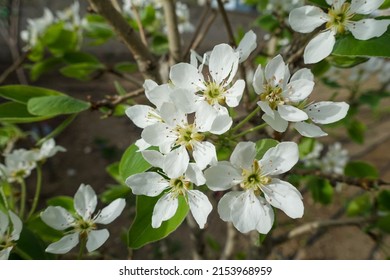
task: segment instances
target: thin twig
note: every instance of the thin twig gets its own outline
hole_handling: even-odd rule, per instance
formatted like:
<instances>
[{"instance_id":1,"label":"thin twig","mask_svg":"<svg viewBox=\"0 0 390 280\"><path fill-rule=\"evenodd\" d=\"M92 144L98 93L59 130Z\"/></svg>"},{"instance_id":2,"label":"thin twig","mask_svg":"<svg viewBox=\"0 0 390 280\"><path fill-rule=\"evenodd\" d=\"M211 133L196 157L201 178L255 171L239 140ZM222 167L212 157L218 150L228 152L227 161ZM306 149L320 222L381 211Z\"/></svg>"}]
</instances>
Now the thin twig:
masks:
<instances>
[{"instance_id":1,"label":"thin twig","mask_svg":"<svg viewBox=\"0 0 390 280\"><path fill-rule=\"evenodd\" d=\"M167 31L168 39L169 43L169 47L171 62L173 64L180 62L182 58L181 44L179 31L178 28L178 19L177 19L175 3L173 0L164 0L162 1Z\"/></svg>"},{"instance_id":2,"label":"thin twig","mask_svg":"<svg viewBox=\"0 0 390 280\"><path fill-rule=\"evenodd\" d=\"M135 31L127 22L123 17L112 5L111 1L101 0L89 0L93 8L101 15L105 18L115 31L122 39L134 57L138 65L140 72L148 79L152 79L159 83L161 82L161 78L158 70L158 66L157 61L153 55L144 44L138 35Z\"/></svg>"},{"instance_id":3,"label":"thin twig","mask_svg":"<svg viewBox=\"0 0 390 280\"><path fill-rule=\"evenodd\" d=\"M90 96L88 96L88 100L91 104L91 110L97 110L103 107L106 107L111 109L115 108L115 106L126 101L127 100L137 96L143 93L145 89L142 88L135 90L124 95L119 95L109 96L104 99L97 101L92 101Z\"/></svg>"},{"instance_id":4,"label":"thin twig","mask_svg":"<svg viewBox=\"0 0 390 280\"><path fill-rule=\"evenodd\" d=\"M231 257L233 253L235 245L235 237L237 232L236 231L232 223L228 222L230 223L227 223L227 229L226 240L224 248L221 254L220 259L223 260L231 259Z\"/></svg>"},{"instance_id":5,"label":"thin twig","mask_svg":"<svg viewBox=\"0 0 390 280\"><path fill-rule=\"evenodd\" d=\"M208 19L208 20L205 25L202 32L199 33L196 39L191 46L190 45L189 52L191 49L195 49L201 44L208 33L218 14L213 8L212 13L212 14Z\"/></svg>"},{"instance_id":6,"label":"thin twig","mask_svg":"<svg viewBox=\"0 0 390 280\"><path fill-rule=\"evenodd\" d=\"M140 17L137 7L133 4L131 4L131 9L133 12L137 25L139 29L141 39L145 46L148 46L148 44L145 33Z\"/></svg>"},{"instance_id":7,"label":"thin twig","mask_svg":"<svg viewBox=\"0 0 390 280\"><path fill-rule=\"evenodd\" d=\"M6 69L1 75L0 78L0 84L1 84L6 80L8 76L19 68L23 63L27 57L28 53L24 53L16 59L11 66Z\"/></svg>"},{"instance_id":8,"label":"thin twig","mask_svg":"<svg viewBox=\"0 0 390 280\"><path fill-rule=\"evenodd\" d=\"M222 17L229 39L230 43L231 46L236 47L237 47L235 40L233 31L223 3L222 0L217 0L218 4L218 7Z\"/></svg>"}]
</instances>

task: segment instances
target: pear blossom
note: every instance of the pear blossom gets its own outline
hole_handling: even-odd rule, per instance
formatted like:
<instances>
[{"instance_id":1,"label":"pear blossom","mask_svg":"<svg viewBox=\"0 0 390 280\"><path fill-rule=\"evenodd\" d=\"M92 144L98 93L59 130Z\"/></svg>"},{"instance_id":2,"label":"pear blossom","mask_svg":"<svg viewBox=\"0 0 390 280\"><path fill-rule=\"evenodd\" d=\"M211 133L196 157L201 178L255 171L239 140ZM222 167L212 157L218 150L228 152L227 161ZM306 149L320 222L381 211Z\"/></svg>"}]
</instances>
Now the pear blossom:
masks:
<instances>
[{"instance_id":1,"label":"pear blossom","mask_svg":"<svg viewBox=\"0 0 390 280\"><path fill-rule=\"evenodd\" d=\"M9 257L9 255L14 246L16 241L19 239L23 224L19 217L14 213L12 211L8 211L8 213L4 213L0 210L0 260L7 260Z\"/></svg>"},{"instance_id":2,"label":"pear blossom","mask_svg":"<svg viewBox=\"0 0 390 280\"><path fill-rule=\"evenodd\" d=\"M288 67L284 62L281 56L277 54L266 66L264 70L259 65L254 75L253 82L253 86L256 93L260 98L258 104L264 113L262 117L264 121L270 125L275 131L284 132L287 128L289 122L295 122L307 120L309 118L306 112L301 109L298 105L308 97L314 88L313 76L309 69L303 68L290 77L290 73Z\"/></svg>"},{"instance_id":3,"label":"pear blossom","mask_svg":"<svg viewBox=\"0 0 390 280\"><path fill-rule=\"evenodd\" d=\"M205 171L206 184L212 191L224 191L238 185L241 190L234 190L227 193L222 197L218 204L218 212L222 220L232 223L240 232L245 233L256 229L259 233L265 234L269 232L272 227L274 220L274 213L271 206L278 208L285 212L291 218L299 218L303 216L304 208L301 194L294 186L287 182L276 178L273 176L282 174L290 170L297 162L299 158L298 147L296 143L290 142L283 142L268 150L260 160L256 160L256 147L254 142L240 142L234 150L230 158L230 162L224 161L219 162Z\"/></svg>"},{"instance_id":4,"label":"pear blossom","mask_svg":"<svg viewBox=\"0 0 390 280\"><path fill-rule=\"evenodd\" d=\"M99 248L109 238L109 233L107 229L97 229L97 224L101 224L105 225L110 223L118 217L122 212L125 206L125 199L118 198L93 216L97 205L97 197L93 189L89 185L81 184L74 198L74 207L77 213L71 213L60 206L49 206L46 210L41 213L41 219L49 226L57 230L66 230L66 235L58 241L51 244L46 248L46 252L57 254L64 254L68 252L79 243L80 238L87 240L86 247L89 253Z\"/></svg>"},{"instance_id":5,"label":"pear blossom","mask_svg":"<svg viewBox=\"0 0 390 280\"><path fill-rule=\"evenodd\" d=\"M303 136L308 137L318 137L327 136L327 133L323 131L320 127L314 124L328 124L336 122L342 119L346 116L349 109L349 105L345 102L322 101L307 105L303 110L308 116L311 122L303 121L297 122L293 124L294 128Z\"/></svg>"},{"instance_id":6,"label":"pear blossom","mask_svg":"<svg viewBox=\"0 0 390 280\"><path fill-rule=\"evenodd\" d=\"M182 165L178 172L181 175L174 177L169 176L164 162L168 158L156 151L148 150L150 151L143 151L144 158L156 167L162 168L165 174L160 174L156 172L148 172L136 174L131 176L126 179L126 183L131 189L134 194L155 197L163 193L157 202L154 208L151 223L153 228L159 228L163 221L168 220L174 216L177 210L179 202L179 197L182 196L188 204L191 212L195 220L198 224L200 228L204 228L208 216L212 209L212 206L205 194L198 190L193 189L194 184L198 186L205 184L205 179L201 170L196 164L191 163L186 167Z\"/></svg>"},{"instance_id":7,"label":"pear blossom","mask_svg":"<svg viewBox=\"0 0 390 280\"><path fill-rule=\"evenodd\" d=\"M337 35L343 34L348 31L358 40L368 40L372 38L382 36L386 31L390 23L390 20L378 20L371 18L364 18L359 20L355 20L355 15L369 15L379 8L383 4L384 0L351 0L351 3L344 0L325 0L330 7L326 13L321 9L317 7L308 5L292 10L289 16L289 22L293 30L302 33L309 33L313 31L317 28L325 24L325 30L322 31L309 42L304 51L304 60L306 64L317 63L331 54L335 44Z\"/></svg>"},{"instance_id":8,"label":"pear blossom","mask_svg":"<svg viewBox=\"0 0 390 280\"><path fill-rule=\"evenodd\" d=\"M45 8L44 10L44 14L42 17L34 19L27 19L27 29L22 31L20 35L22 40L26 42L28 46L32 47L36 45L40 36L44 33L47 27L53 23L55 19L53 14L49 9Z\"/></svg>"},{"instance_id":9,"label":"pear blossom","mask_svg":"<svg viewBox=\"0 0 390 280\"><path fill-rule=\"evenodd\" d=\"M19 182L30 175L32 170L36 167L35 154L33 151L24 149L16 149L11 152L4 155L5 159L3 164L0 163L0 178L11 183L15 182Z\"/></svg>"},{"instance_id":10,"label":"pear blossom","mask_svg":"<svg viewBox=\"0 0 390 280\"><path fill-rule=\"evenodd\" d=\"M202 170L208 165L216 161L216 151L213 144L204 140L208 125L204 120L208 118L202 118L198 119L196 114L193 123L188 123L187 114L176 108L174 104L170 103L164 103L161 107L160 112L163 122L158 122L152 125L145 127L141 135L145 142L153 146L158 146L161 152L167 156L166 165L171 166L172 173L167 174L171 177L180 176L179 167L183 165L186 170L190 160L188 152L192 152L192 155L196 163Z\"/></svg>"},{"instance_id":11,"label":"pear blossom","mask_svg":"<svg viewBox=\"0 0 390 280\"><path fill-rule=\"evenodd\" d=\"M65 152L66 150L64 147L56 145L55 140L52 138L51 138L42 143L42 144L39 150L38 150L32 152L35 152L35 160L38 161L42 161L48 158L53 156L58 152Z\"/></svg>"}]
</instances>

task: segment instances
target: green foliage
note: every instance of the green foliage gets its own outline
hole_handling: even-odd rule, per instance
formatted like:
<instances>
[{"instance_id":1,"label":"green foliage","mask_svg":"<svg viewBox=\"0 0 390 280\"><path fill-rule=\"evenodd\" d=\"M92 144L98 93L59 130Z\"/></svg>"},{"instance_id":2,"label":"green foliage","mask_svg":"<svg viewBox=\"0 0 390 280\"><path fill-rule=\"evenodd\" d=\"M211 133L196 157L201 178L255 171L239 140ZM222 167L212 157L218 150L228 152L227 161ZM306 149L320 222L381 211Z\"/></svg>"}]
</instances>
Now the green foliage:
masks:
<instances>
[{"instance_id":1,"label":"green foliage","mask_svg":"<svg viewBox=\"0 0 390 280\"><path fill-rule=\"evenodd\" d=\"M376 167L366 162L362 161L351 161L345 166L344 173L347 176L359 178L364 179L378 179L379 175L379 172Z\"/></svg>"},{"instance_id":2,"label":"green foliage","mask_svg":"<svg viewBox=\"0 0 390 280\"><path fill-rule=\"evenodd\" d=\"M28 220L26 225L35 235L40 237L44 242L50 243L58 241L63 235L61 232L54 229L50 227L42 221L42 220L39 215L36 215L32 217L32 218Z\"/></svg>"},{"instance_id":3,"label":"green foliage","mask_svg":"<svg viewBox=\"0 0 390 280\"><path fill-rule=\"evenodd\" d=\"M327 205L331 203L333 198L334 190L332 186L328 180L318 177L312 176L307 183L307 187L308 187L312 195L313 200L320 203L324 205Z\"/></svg>"},{"instance_id":4,"label":"green foliage","mask_svg":"<svg viewBox=\"0 0 390 280\"><path fill-rule=\"evenodd\" d=\"M0 97L2 97L11 101L20 102L18 103L27 104L29 100L30 99L35 97L54 96L61 96L65 95L57 91L39 87L20 85L8 85L6 86L1 86L0 89Z\"/></svg>"},{"instance_id":5,"label":"green foliage","mask_svg":"<svg viewBox=\"0 0 390 280\"><path fill-rule=\"evenodd\" d=\"M370 91L363 93L359 98L359 103L362 104L366 104L369 106L374 110L378 109L379 106L382 99L390 97L390 92L378 91Z\"/></svg>"},{"instance_id":6,"label":"green foliage","mask_svg":"<svg viewBox=\"0 0 390 280\"><path fill-rule=\"evenodd\" d=\"M265 14L257 18L256 23L259 27L266 31L270 32L274 32L280 25L278 20L274 16L269 14Z\"/></svg>"},{"instance_id":7,"label":"green foliage","mask_svg":"<svg viewBox=\"0 0 390 280\"><path fill-rule=\"evenodd\" d=\"M390 39L390 29L380 37L367 40L357 40L350 34L338 40L337 41L332 54L342 56L359 56L368 57L366 56L375 57L390 57L390 48L386 48Z\"/></svg>"},{"instance_id":8,"label":"green foliage","mask_svg":"<svg viewBox=\"0 0 390 280\"><path fill-rule=\"evenodd\" d=\"M138 148L135 144L131 144L133 145L129 146L123 155L120 161L119 166L119 174L122 179L123 182L130 176L134 174L145 172L147 170L152 166L145 160L140 152L138 152Z\"/></svg>"},{"instance_id":9,"label":"green foliage","mask_svg":"<svg viewBox=\"0 0 390 280\"><path fill-rule=\"evenodd\" d=\"M366 193L349 202L346 212L348 216L357 216L366 215L370 214L372 207L372 205L370 197L368 193Z\"/></svg>"},{"instance_id":10,"label":"green foliage","mask_svg":"<svg viewBox=\"0 0 390 280\"><path fill-rule=\"evenodd\" d=\"M178 197L179 201L178 208L175 215L167 221L163 222L159 228L152 228L151 222L154 206L158 200L162 196L155 197L137 196L136 208L137 207L135 219L129 230L128 235L128 246L134 249L138 249L147 244L164 238L177 229L184 220L188 213L189 208L183 196Z\"/></svg>"},{"instance_id":11,"label":"green foliage","mask_svg":"<svg viewBox=\"0 0 390 280\"><path fill-rule=\"evenodd\" d=\"M336 67L343 68L350 68L365 62L369 59L364 57L346 56L337 55L333 55L329 57L328 56L327 60L330 64Z\"/></svg>"},{"instance_id":12,"label":"green foliage","mask_svg":"<svg viewBox=\"0 0 390 280\"><path fill-rule=\"evenodd\" d=\"M267 151L271 148L276 146L279 142L273 139L263 139L256 142L256 159L261 159Z\"/></svg>"},{"instance_id":13,"label":"green foliage","mask_svg":"<svg viewBox=\"0 0 390 280\"><path fill-rule=\"evenodd\" d=\"M17 243L17 249L13 251L17 254L11 254L10 259L16 259L20 258L25 259L44 260L53 258L49 254L45 253L46 245L41 238L28 228L24 227L20 235L20 237ZM18 257L14 255L20 256Z\"/></svg>"},{"instance_id":14,"label":"green foliage","mask_svg":"<svg viewBox=\"0 0 390 280\"><path fill-rule=\"evenodd\" d=\"M85 18L87 22L87 23L84 27L84 35L89 38L92 39L89 43L92 45L100 45L105 43L114 36L114 33L111 27L108 25L103 17L97 14L87 14Z\"/></svg>"},{"instance_id":15,"label":"green foliage","mask_svg":"<svg viewBox=\"0 0 390 280\"><path fill-rule=\"evenodd\" d=\"M300 159L304 157L313 151L314 148L317 141L313 138L309 138L303 137L298 146Z\"/></svg>"},{"instance_id":16,"label":"green foliage","mask_svg":"<svg viewBox=\"0 0 390 280\"><path fill-rule=\"evenodd\" d=\"M78 36L77 32L68 30L64 28L64 22L61 22L50 25L43 36L43 41L50 51L54 56L61 56L67 52L76 50L78 46Z\"/></svg>"},{"instance_id":17,"label":"green foliage","mask_svg":"<svg viewBox=\"0 0 390 280\"><path fill-rule=\"evenodd\" d=\"M48 96L44 97L39 97L31 98L27 104L27 108L30 113L39 116L49 116L51 117L64 114L70 114L79 113L88 109L89 109L90 105L89 103L73 98L69 96Z\"/></svg>"},{"instance_id":18,"label":"green foliage","mask_svg":"<svg viewBox=\"0 0 390 280\"><path fill-rule=\"evenodd\" d=\"M100 195L99 196L101 201L104 203L108 204L118 198L127 198L131 194L131 190L128 186L122 185L109 185L109 188L106 190Z\"/></svg>"},{"instance_id":19,"label":"green foliage","mask_svg":"<svg viewBox=\"0 0 390 280\"><path fill-rule=\"evenodd\" d=\"M115 64L114 69L119 72L122 73L133 73L137 71L138 69L137 65L134 63L126 62L123 62Z\"/></svg>"},{"instance_id":20,"label":"green foliage","mask_svg":"<svg viewBox=\"0 0 390 280\"><path fill-rule=\"evenodd\" d=\"M83 63L79 63L71 64L67 66L61 68L60 71L63 75L70 78L74 78L82 81L86 81L92 78L92 74L97 71L106 69L104 68L106 67L102 64L97 62L81 62Z\"/></svg>"},{"instance_id":21,"label":"green foliage","mask_svg":"<svg viewBox=\"0 0 390 280\"><path fill-rule=\"evenodd\" d=\"M390 190L383 190L378 194L377 199L379 210L384 211L390 211Z\"/></svg>"},{"instance_id":22,"label":"green foliage","mask_svg":"<svg viewBox=\"0 0 390 280\"><path fill-rule=\"evenodd\" d=\"M387 216L380 217L377 221L375 225L381 230L387 233L390 233L390 215L385 215Z\"/></svg>"},{"instance_id":23,"label":"green foliage","mask_svg":"<svg viewBox=\"0 0 390 280\"><path fill-rule=\"evenodd\" d=\"M330 62L329 64L328 60L324 59L318 63L314 64L311 70L312 72L316 77L321 76L327 72L331 67Z\"/></svg>"},{"instance_id":24,"label":"green foliage","mask_svg":"<svg viewBox=\"0 0 390 280\"><path fill-rule=\"evenodd\" d=\"M75 212L74 205L73 197L67 196L57 196L47 200L47 205L52 206L60 206L69 211L70 212L74 213Z\"/></svg>"},{"instance_id":25,"label":"green foliage","mask_svg":"<svg viewBox=\"0 0 390 280\"><path fill-rule=\"evenodd\" d=\"M347 124L347 128L348 134L352 140L356 142L356 143L363 144L364 142L365 137L365 133L367 129L366 125L362 122L356 119L354 119Z\"/></svg>"},{"instance_id":26,"label":"green foliage","mask_svg":"<svg viewBox=\"0 0 390 280\"><path fill-rule=\"evenodd\" d=\"M58 66L62 64L62 59L58 57L52 57L45 59L36 63L31 67L30 72L30 77L32 81L36 81L42 74L55 70Z\"/></svg>"},{"instance_id":27,"label":"green foliage","mask_svg":"<svg viewBox=\"0 0 390 280\"><path fill-rule=\"evenodd\" d=\"M309 2L310 2L317 5L318 6L325 8L329 8L329 6L326 2L326 0L309 0Z\"/></svg>"},{"instance_id":28,"label":"green foliage","mask_svg":"<svg viewBox=\"0 0 390 280\"><path fill-rule=\"evenodd\" d=\"M0 104L0 121L12 123L28 123L41 121L50 118L49 116L38 116L30 114L27 109L26 105L20 103L14 102L8 102Z\"/></svg>"},{"instance_id":29,"label":"green foliage","mask_svg":"<svg viewBox=\"0 0 390 280\"><path fill-rule=\"evenodd\" d=\"M169 45L168 40L166 36L162 34L157 34L153 37L151 45L151 50L156 54L162 55L163 54L167 52L169 48Z\"/></svg>"}]
</instances>

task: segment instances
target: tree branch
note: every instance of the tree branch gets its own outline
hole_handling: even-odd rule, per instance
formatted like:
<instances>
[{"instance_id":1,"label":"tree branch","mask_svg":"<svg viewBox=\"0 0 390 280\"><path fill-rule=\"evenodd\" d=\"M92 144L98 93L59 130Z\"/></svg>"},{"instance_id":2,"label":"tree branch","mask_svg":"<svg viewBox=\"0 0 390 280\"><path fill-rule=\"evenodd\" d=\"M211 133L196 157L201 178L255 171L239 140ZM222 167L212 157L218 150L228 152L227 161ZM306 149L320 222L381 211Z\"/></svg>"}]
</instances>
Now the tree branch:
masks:
<instances>
[{"instance_id":1,"label":"tree branch","mask_svg":"<svg viewBox=\"0 0 390 280\"><path fill-rule=\"evenodd\" d=\"M148 49L142 42L140 38L133 28L129 25L123 17L112 5L111 1L103 0L88 0L94 9L107 20L109 24L113 27L115 31L122 39L134 57L143 76L148 79L152 79L159 83L161 82L161 78L158 70L158 65L156 60L152 54Z\"/></svg>"},{"instance_id":2,"label":"tree branch","mask_svg":"<svg viewBox=\"0 0 390 280\"><path fill-rule=\"evenodd\" d=\"M178 21L176 13L176 9L174 0L163 0L162 2L167 29L171 62L173 64L180 62L182 58L181 44L180 40L180 36L178 28Z\"/></svg>"},{"instance_id":3,"label":"tree branch","mask_svg":"<svg viewBox=\"0 0 390 280\"><path fill-rule=\"evenodd\" d=\"M234 47L237 47L234 37L234 33L233 33L231 25L225 9L222 0L217 0L219 10L223 19L224 24L226 28L227 33L230 41L230 45Z\"/></svg>"}]
</instances>

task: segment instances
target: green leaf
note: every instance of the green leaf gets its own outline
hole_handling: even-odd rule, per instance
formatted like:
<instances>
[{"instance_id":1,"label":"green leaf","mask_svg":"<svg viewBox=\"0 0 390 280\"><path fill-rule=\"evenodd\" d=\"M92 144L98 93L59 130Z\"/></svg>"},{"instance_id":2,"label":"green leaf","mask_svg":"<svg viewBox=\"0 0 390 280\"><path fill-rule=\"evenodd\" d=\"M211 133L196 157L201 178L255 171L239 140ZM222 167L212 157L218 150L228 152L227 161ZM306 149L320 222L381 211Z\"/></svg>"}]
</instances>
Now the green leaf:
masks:
<instances>
[{"instance_id":1,"label":"green leaf","mask_svg":"<svg viewBox=\"0 0 390 280\"><path fill-rule=\"evenodd\" d=\"M166 36L162 34L158 34L152 38L151 48L154 53L157 54L161 55L167 53L169 48L168 40Z\"/></svg>"},{"instance_id":2,"label":"green leaf","mask_svg":"<svg viewBox=\"0 0 390 280\"><path fill-rule=\"evenodd\" d=\"M99 45L104 43L115 35L111 27L108 25L103 17L97 14L87 14L85 18L87 22L87 23L84 27L85 36L95 40L90 43L94 45Z\"/></svg>"},{"instance_id":3,"label":"green leaf","mask_svg":"<svg viewBox=\"0 0 390 280\"><path fill-rule=\"evenodd\" d=\"M320 203L324 205L330 204L332 201L334 190L332 186L328 180L321 178L312 176L309 180L307 184L308 187L312 195L313 200Z\"/></svg>"},{"instance_id":4,"label":"green leaf","mask_svg":"<svg viewBox=\"0 0 390 280\"><path fill-rule=\"evenodd\" d=\"M115 64L114 69L119 72L124 73L133 73L137 71L138 69L137 65L134 63L126 62L123 62Z\"/></svg>"},{"instance_id":5,"label":"green leaf","mask_svg":"<svg viewBox=\"0 0 390 280\"><path fill-rule=\"evenodd\" d=\"M35 234L29 229L26 227L24 227L17 242L17 250L21 251L21 254L15 253L20 256L18 257L23 259L25 256L32 259L36 260L40 260L51 259L51 256L45 252L46 246L40 237ZM14 258L15 254L11 254L10 260Z\"/></svg>"},{"instance_id":6,"label":"green leaf","mask_svg":"<svg viewBox=\"0 0 390 280\"><path fill-rule=\"evenodd\" d=\"M79 63L71 64L61 68L60 71L63 75L70 78L74 78L79 80L84 81L91 79L91 75L96 71L105 69L105 65L98 63L82 62L84 63Z\"/></svg>"},{"instance_id":7,"label":"green leaf","mask_svg":"<svg viewBox=\"0 0 390 280\"><path fill-rule=\"evenodd\" d=\"M376 167L366 162L362 161L350 161L352 162L348 162L344 169L344 174L347 176L364 179L378 179L379 177L379 172Z\"/></svg>"},{"instance_id":8,"label":"green leaf","mask_svg":"<svg viewBox=\"0 0 390 280\"><path fill-rule=\"evenodd\" d=\"M360 96L359 101L360 103L369 105L374 110L378 108L382 99L390 97L390 92L374 91L368 91L370 92L366 92Z\"/></svg>"},{"instance_id":9,"label":"green leaf","mask_svg":"<svg viewBox=\"0 0 390 280\"><path fill-rule=\"evenodd\" d=\"M125 182L122 178L119 173L119 162L114 162L106 167L106 170L109 175L118 182L118 183L123 185Z\"/></svg>"},{"instance_id":10,"label":"green leaf","mask_svg":"<svg viewBox=\"0 0 390 280\"><path fill-rule=\"evenodd\" d=\"M383 231L387 233L390 233L390 215L385 215L387 216L381 217L379 218L376 223L376 226Z\"/></svg>"},{"instance_id":11,"label":"green leaf","mask_svg":"<svg viewBox=\"0 0 390 280\"><path fill-rule=\"evenodd\" d=\"M383 46L387 46L390 39L390 30L388 30L380 37L367 40L357 40L350 34L338 40L337 41L333 50L332 54L342 56L354 56L377 57L390 57L390 48L388 48Z\"/></svg>"},{"instance_id":12,"label":"green leaf","mask_svg":"<svg viewBox=\"0 0 390 280\"><path fill-rule=\"evenodd\" d=\"M60 231L55 230L43 222L39 214L38 214L29 219L26 226L33 232L43 240L49 243L54 242L59 240L63 235Z\"/></svg>"},{"instance_id":13,"label":"green leaf","mask_svg":"<svg viewBox=\"0 0 390 280\"><path fill-rule=\"evenodd\" d=\"M332 65L339 68L350 68L365 62L369 59L365 57L345 56L334 55L327 58L327 62L328 60L331 66Z\"/></svg>"},{"instance_id":14,"label":"green leaf","mask_svg":"<svg viewBox=\"0 0 390 280\"><path fill-rule=\"evenodd\" d=\"M390 211L390 190L382 190L378 195L377 199L378 203L378 206L381 211Z\"/></svg>"},{"instance_id":15,"label":"green leaf","mask_svg":"<svg viewBox=\"0 0 390 280\"><path fill-rule=\"evenodd\" d=\"M312 68L312 72L316 77L321 76L327 72L331 67L330 63L326 60L323 60L318 63L314 64Z\"/></svg>"},{"instance_id":16,"label":"green leaf","mask_svg":"<svg viewBox=\"0 0 390 280\"><path fill-rule=\"evenodd\" d=\"M72 31L64 28L64 22L59 22L48 27L43 36L43 41L54 56L63 56L63 54L70 51L74 51L77 49L78 41L78 36L77 31Z\"/></svg>"},{"instance_id":17,"label":"green leaf","mask_svg":"<svg viewBox=\"0 0 390 280\"><path fill-rule=\"evenodd\" d=\"M134 174L145 172L147 170L152 166L145 160L140 152L136 152L140 149L134 144L130 145L132 146L129 146L123 155L120 161L119 166L119 173L121 177L123 182L130 176Z\"/></svg>"},{"instance_id":18,"label":"green leaf","mask_svg":"<svg viewBox=\"0 0 390 280\"><path fill-rule=\"evenodd\" d=\"M70 212L75 212L74 206L74 202L73 197L67 196L57 196L47 200L47 205L52 206L60 206L64 208Z\"/></svg>"},{"instance_id":19,"label":"green leaf","mask_svg":"<svg viewBox=\"0 0 390 280\"><path fill-rule=\"evenodd\" d=\"M276 146L279 142L273 139L263 139L256 142L256 159L260 160L269 149Z\"/></svg>"},{"instance_id":20,"label":"green leaf","mask_svg":"<svg viewBox=\"0 0 390 280\"><path fill-rule=\"evenodd\" d=\"M100 199L103 203L108 204L118 198L124 198L129 197L130 193L131 195L131 190L128 186L120 185L110 185L108 190L105 190L100 196L99 194Z\"/></svg>"},{"instance_id":21,"label":"green leaf","mask_svg":"<svg viewBox=\"0 0 390 280\"><path fill-rule=\"evenodd\" d=\"M309 0L309 2L310 2L317 5L318 6L326 8L329 8L329 6L326 2L326 0Z\"/></svg>"},{"instance_id":22,"label":"green leaf","mask_svg":"<svg viewBox=\"0 0 390 280\"><path fill-rule=\"evenodd\" d=\"M85 63L92 63L96 64L100 62L99 61L94 55L87 53L78 51L74 51L72 52L68 52L64 54L63 58L65 61L66 62L70 64Z\"/></svg>"},{"instance_id":23,"label":"green leaf","mask_svg":"<svg viewBox=\"0 0 390 280\"><path fill-rule=\"evenodd\" d=\"M0 121L8 122L13 123L25 123L36 122L44 120L50 118L50 116L36 116L29 113L27 109L26 105L20 103L14 102L8 102L0 104Z\"/></svg>"},{"instance_id":24,"label":"green leaf","mask_svg":"<svg viewBox=\"0 0 390 280\"><path fill-rule=\"evenodd\" d=\"M315 146L317 142L314 138L309 138L303 137L298 146L299 150L299 155L301 159L313 151Z\"/></svg>"},{"instance_id":25,"label":"green leaf","mask_svg":"<svg viewBox=\"0 0 390 280\"><path fill-rule=\"evenodd\" d=\"M371 200L369 195L370 194L366 193L354 199L348 204L346 212L348 216L357 216L366 215L370 213L372 206Z\"/></svg>"},{"instance_id":26,"label":"green leaf","mask_svg":"<svg viewBox=\"0 0 390 280\"><path fill-rule=\"evenodd\" d=\"M38 62L33 65L30 70L30 77L32 81L36 81L41 75L50 71L52 71L58 67L64 61L60 58L56 57L51 57L49 58Z\"/></svg>"},{"instance_id":27,"label":"green leaf","mask_svg":"<svg viewBox=\"0 0 390 280\"><path fill-rule=\"evenodd\" d=\"M273 32L274 30L280 26L280 24L278 20L272 15L268 14L266 14L257 18L256 21L257 25L263 29L264 30L269 32Z\"/></svg>"},{"instance_id":28,"label":"green leaf","mask_svg":"<svg viewBox=\"0 0 390 280\"><path fill-rule=\"evenodd\" d=\"M39 116L53 116L65 114L70 114L79 113L88 109L89 109L90 105L89 103L64 95L65 96L54 96L38 97L30 99L27 104L28 111L32 114Z\"/></svg>"},{"instance_id":29,"label":"green leaf","mask_svg":"<svg viewBox=\"0 0 390 280\"><path fill-rule=\"evenodd\" d=\"M153 24L153 23L156 19L156 13L155 8L154 6L150 4L145 7L142 10L140 14L141 21L143 26L149 26Z\"/></svg>"},{"instance_id":30,"label":"green leaf","mask_svg":"<svg viewBox=\"0 0 390 280\"><path fill-rule=\"evenodd\" d=\"M61 96L65 95L61 93L60 92L44 88L31 86L21 85L8 85L6 86L1 86L0 89L0 97L13 101L25 104L29 101L29 99L36 97L51 96Z\"/></svg>"},{"instance_id":31,"label":"green leaf","mask_svg":"<svg viewBox=\"0 0 390 280\"><path fill-rule=\"evenodd\" d=\"M167 221L163 222L159 228L152 228L151 224L153 211L155 205L158 200L161 196L155 197L137 196L137 200L136 205L137 206L136 215L135 219L129 230L128 235L128 246L134 249L137 249L147 244L164 238L177 229L184 220L188 213L189 208L183 196L178 196L179 202L178 209L173 217Z\"/></svg>"},{"instance_id":32,"label":"green leaf","mask_svg":"<svg viewBox=\"0 0 390 280\"><path fill-rule=\"evenodd\" d=\"M114 84L117 94L121 96L122 96L128 93L126 91L123 87L119 82L115 81L114 80Z\"/></svg>"},{"instance_id":33,"label":"green leaf","mask_svg":"<svg viewBox=\"0 0 390 280\"><path fill-rule=\"evenodd\" d=\"M384 2L380 7L380 9L386 9L390 8L390 0L385 0Z\"/></svg>"},{"instance_id":34,"label":"green leaf","mask_svg":"<svg viewBox=\"0 0 390 280\"><path fill-rule=\"evenodd\" d=\"M365 133L367 129L366 125L360 121L355 119L349 123L347 127L348 133L352 140L360 144L362 144L364 143Z\"/></svg>"}]
</instances>

